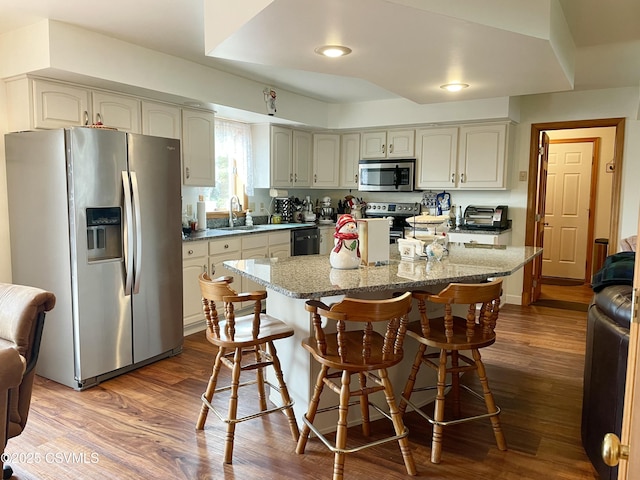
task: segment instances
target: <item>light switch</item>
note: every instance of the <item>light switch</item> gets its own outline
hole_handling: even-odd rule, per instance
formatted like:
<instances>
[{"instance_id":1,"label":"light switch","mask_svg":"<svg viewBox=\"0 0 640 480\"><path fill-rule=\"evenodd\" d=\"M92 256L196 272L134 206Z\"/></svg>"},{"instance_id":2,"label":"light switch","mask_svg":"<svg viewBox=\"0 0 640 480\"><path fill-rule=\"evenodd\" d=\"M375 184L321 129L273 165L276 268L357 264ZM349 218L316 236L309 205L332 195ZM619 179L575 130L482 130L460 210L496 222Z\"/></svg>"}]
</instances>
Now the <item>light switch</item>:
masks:
<instances>
[{"instance_id":1,"label":"light switch","mask_svg":"<svg viewBox=\"0 0 640 480\"><path fill-rule=\"evenodd\" d=\"M527 171L520 171L519 174L519 181L527 181Z\"/></svg>"}]
</instances>

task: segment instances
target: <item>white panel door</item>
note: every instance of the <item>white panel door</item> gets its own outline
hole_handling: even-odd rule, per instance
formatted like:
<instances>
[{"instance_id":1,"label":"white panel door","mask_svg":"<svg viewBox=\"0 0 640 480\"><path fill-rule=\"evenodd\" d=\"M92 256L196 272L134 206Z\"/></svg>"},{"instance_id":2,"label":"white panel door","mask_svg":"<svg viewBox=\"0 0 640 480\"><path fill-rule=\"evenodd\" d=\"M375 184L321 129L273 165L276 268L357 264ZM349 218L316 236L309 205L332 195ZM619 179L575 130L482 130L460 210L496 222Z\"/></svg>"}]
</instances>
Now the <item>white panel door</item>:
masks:
<instances>
[{"instance_id":1,"label":"white panel door","mask_svg":"<svg viewBox=\"0 0 640 480\"><path fill-rule=\"evenodd\" d=\"M542 275L546 277L555 277L580 280L584 280L586 273L586 255L588 244L589 207L591 183L591 173L593 154L593 143L589 142L579 143L554 143L550 145L546 203Z\"/></svg>"}]
</instances>

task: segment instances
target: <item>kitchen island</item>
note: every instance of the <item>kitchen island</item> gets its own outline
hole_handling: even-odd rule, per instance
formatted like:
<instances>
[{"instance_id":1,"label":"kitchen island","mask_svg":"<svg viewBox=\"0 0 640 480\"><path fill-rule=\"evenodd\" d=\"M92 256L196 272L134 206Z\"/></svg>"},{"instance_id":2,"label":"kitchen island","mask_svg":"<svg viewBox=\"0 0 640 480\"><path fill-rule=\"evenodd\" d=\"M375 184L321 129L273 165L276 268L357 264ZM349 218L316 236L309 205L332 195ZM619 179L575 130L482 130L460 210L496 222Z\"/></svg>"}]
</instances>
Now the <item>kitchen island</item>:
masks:
<instances>
[{"instance_id":1,"label":"kitchen island","mask_svg":"<svg viewBox=\"0 0 640 480\"><path fill-rule=\"evenodd\" d=\"M319 299L328 304L338 301L345 296L364 298L389 298L396 292L422 289L435 292L452 282L476 283L492 278L509 276L542 252L540 248L521 246L504 246L449 243L449 255L440 262L421 259L410 261L400 259L396 245L390 245L390 262L381 265L365 266L351 270L340 270L331 268L328 255L316 255L282 258L249 259L225 261L225 266L231 271L248 278L265 287L268 293L266 308L268 313L295 327L295 335L276 344L289 391L295 401L294 410L299 420L306 411L319 368L308 353L300 346L303 339L313 334L311 320L303 305L307 299ZM389 377L393 382L397 398L402 390L417 348L416 342L406 341L405 346L405 356L404 361L389 371ZM433 398L432 394L424 391L424 396L416 401L423 405ZM336 426L328 417L325 425L319 418L321 430ZM417 309L413 309L411 319L417 319ZM354 417L350 421L357 422L358 411L354 411ZM271 395L271 400L277 403L278 398Z\"/></svg>"}]
</instances>

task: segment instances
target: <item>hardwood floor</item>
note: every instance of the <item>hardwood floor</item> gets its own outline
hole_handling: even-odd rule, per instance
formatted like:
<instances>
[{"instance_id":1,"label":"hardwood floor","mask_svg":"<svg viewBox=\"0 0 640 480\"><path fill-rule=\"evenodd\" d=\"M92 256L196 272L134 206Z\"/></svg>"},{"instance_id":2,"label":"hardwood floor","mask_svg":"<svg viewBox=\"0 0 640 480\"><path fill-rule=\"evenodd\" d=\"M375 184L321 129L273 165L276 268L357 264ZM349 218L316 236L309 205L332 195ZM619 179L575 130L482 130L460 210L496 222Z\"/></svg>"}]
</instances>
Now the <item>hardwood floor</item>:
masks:
<instances>
[{"instance_id":1,"label":"hardwood floor","mask_svg":"<svg viewBox=\"0 0 640 480\"><path fill-rule=\"evenodd\" d=\"M222 465L224 426L214 415L210 415L204 431L196 432L195 425L213 358L212 350L201 333L186 338L183 353L103 383L84 392L77 392L46 379L37 378L28 424L23 434L9 441L6 452L10 455L22 455L22 461L12 462L17 478L24 480L47 479L138 479L161 478L184 479L308 479L331 478L333 455L317 440L310 440L304 455L296 455L285 416L277 415L242 423L237 426L233 465ZM410 429L410 442L418 470L418 478L469 480L473 479L536 480L543 478L570 480L597 479L580 443L580 428L586 313L543 307L523 307L508 305L503 308L498 324L496 344L482 350L492 390L502 410L501 419L508 446L506 453L497 450L488 420L447 427L444 433L442 462L438 465L430 464L430 426L415 413L407 413L405 420ZM346 478L407 479L399 449L395 443L346 456ZM386 433L387 422L374 424L373 430ZM349 430L354 437L359 435L358 428Z\"/></svg>"}]
</instances>

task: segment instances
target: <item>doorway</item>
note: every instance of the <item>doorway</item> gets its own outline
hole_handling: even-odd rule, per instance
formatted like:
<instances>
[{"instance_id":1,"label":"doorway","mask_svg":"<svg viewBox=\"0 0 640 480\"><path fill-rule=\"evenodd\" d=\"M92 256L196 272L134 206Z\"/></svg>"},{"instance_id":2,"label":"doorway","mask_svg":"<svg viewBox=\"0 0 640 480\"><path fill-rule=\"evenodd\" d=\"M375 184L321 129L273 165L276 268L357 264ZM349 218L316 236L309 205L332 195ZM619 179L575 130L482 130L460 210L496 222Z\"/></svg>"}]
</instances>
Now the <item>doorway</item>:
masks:
<instances>
[{"instance_id":1,"label":"doorway","mask_svg":"<svg viewBox=\"0 0 640 480\"><path fill-rule=\"evenodd\" d=\"M554 132L548 132L550 139L545 207L544 214L544 245L542 268L543 283L553 281L556 285L589 283L592 275L591 260L593 253L594 228L596 215L605 215L600 223L610 223L610 208L603 208L596 212L596 200L599 190L598 185L603 183L602 190L609 192L610 179L604 174L599 176L600 137L555 139ZM599 199L610 207L610 197ZM613 137L612 126L603 133ZM603 156L612 156L612 144L611 153L604 151ZM568 131L560 130L560 134Z\"/></svg>"},{"instance_id":2,"label":"doorway","mask_svg":"<svg viewBox=\"0 0 640 480\"><path fill-rule=\"evenodd\" d=\"M545 192L547 187L546 164L544 169L539 168L542 162L541 157L549 152L542 147L541 141L544 133L555 135L556 133L576 137L575 133L576 129L590 129L614 127L615 131L612 138L613 148L610 159L603 159L604 163L610 165L611 184L610 193L606 195L610 200L608 207L609 214L608 225L598 225L600 229L604 228L608 238L609 245L617 246L619 220L622 158L625 118L614 118L609 119L557 122L531 125L529 175L527 205L527 217L525 239L525 245L544 246L544 213L542 219L538 213L540 206L540 197L547 198L539 192ZM538 256L540 262L535 266L533 261L525 266L522 301L522 305L529 305L539 299L541 295L542 277L542 258ZM541 204L544 208L544 199Z\"/></svg>"}]
</instances>

